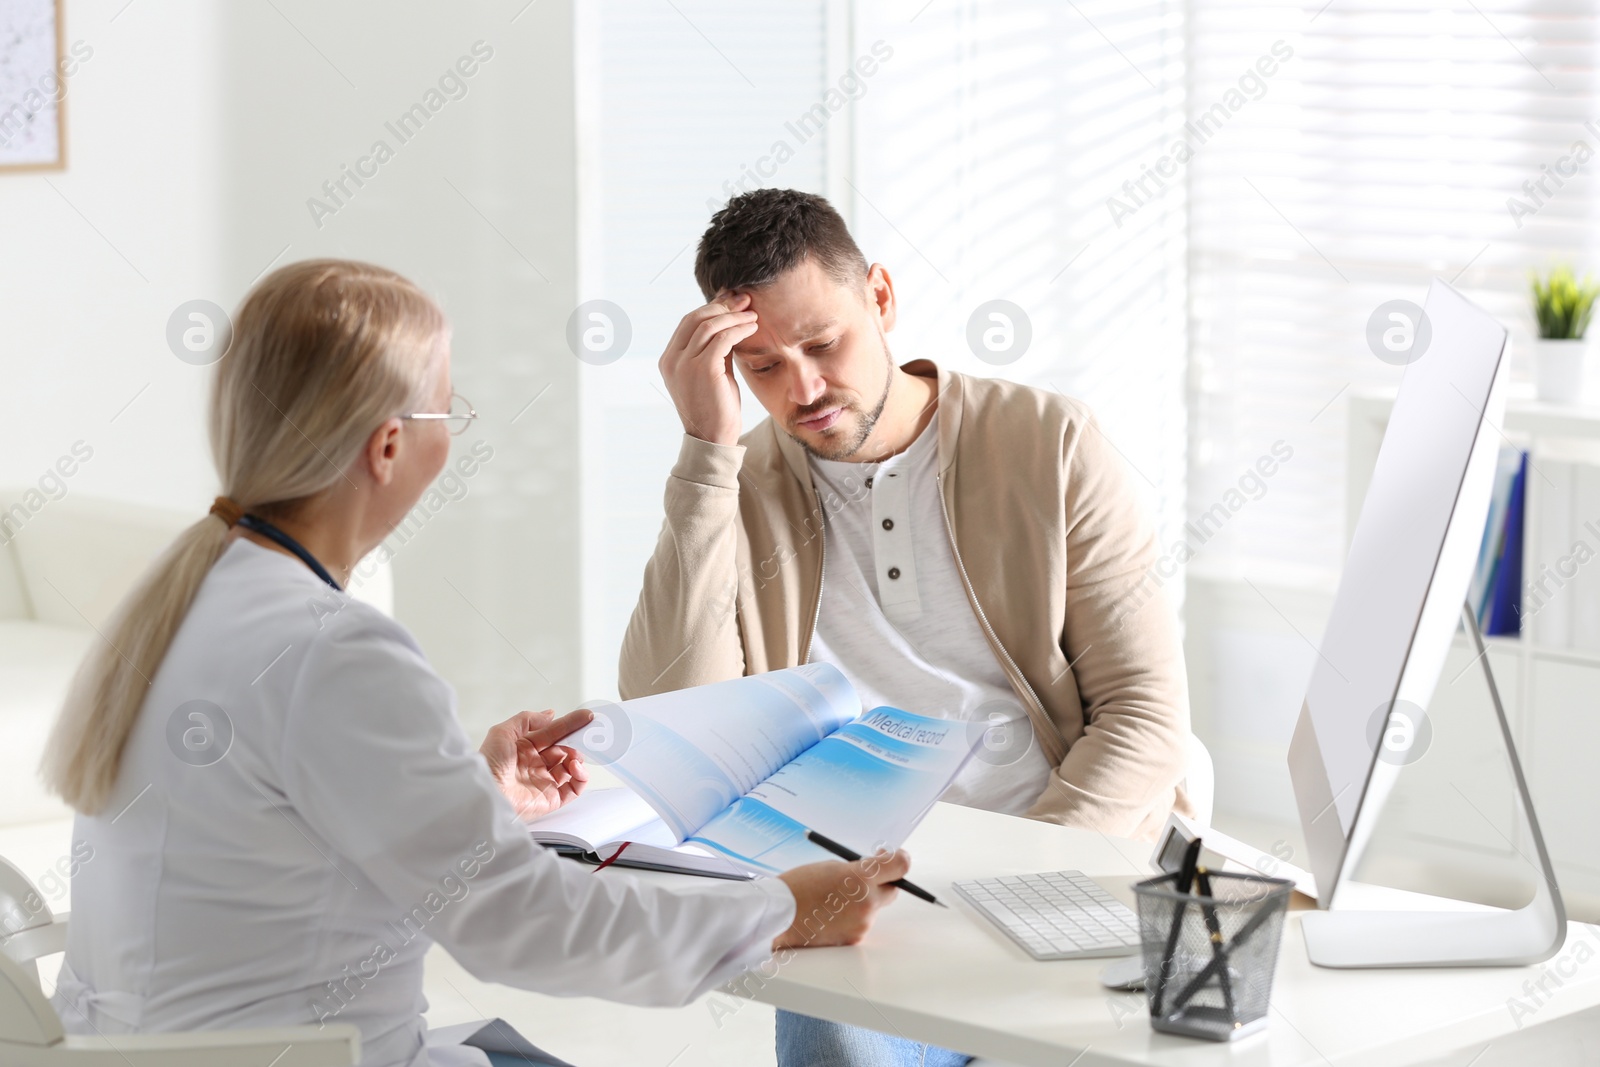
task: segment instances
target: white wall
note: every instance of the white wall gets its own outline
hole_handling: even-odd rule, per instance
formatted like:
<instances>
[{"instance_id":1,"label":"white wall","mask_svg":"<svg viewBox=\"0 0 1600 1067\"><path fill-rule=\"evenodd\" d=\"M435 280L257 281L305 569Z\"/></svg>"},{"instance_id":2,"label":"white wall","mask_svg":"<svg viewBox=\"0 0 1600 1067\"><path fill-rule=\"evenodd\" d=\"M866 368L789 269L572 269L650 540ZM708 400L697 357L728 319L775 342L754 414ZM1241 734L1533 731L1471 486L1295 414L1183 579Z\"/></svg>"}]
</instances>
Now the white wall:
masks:
<instances>
[{"instance_id":1,"label":"white wall","mask_svg":"<svg viewBox=\"0 0 1600 1067\"><path fill-rule=\"evenodd\" d=\"M1257 580L1254 587L1241 581L1190 571L1185 606L1185 645L1194 732L1206 742L1216 766L1216 823L1226 831L1244 821L1254 833L1248 839L1265 849L1278 837L1292 842L1304 857L1286 754L1333 600L1333 587L1309 590Z\"/></svg>"},{"instance_id":2,"label":"white wall","mask_svg":"<svg viewBox=\"0 0 1600 1067\"><path fill-rule=\"evenodd\" d=\"M0 298L6 391L0 421L0 486L30 483L78 438L91 443L95 456L70 482L70 491L156 503L202 513L217 488L202 430L209 371L176 359L165 344L166 318L183 301L204 297L230 310L268 265L324 254L368 259L407 273L440 299L455 325L455 382L483 416L457 444L457 456L485 441L494 455L396 555L397 612L459 694L471 732L516 710L576 703L579 642L576 362L562 340L577 289L571 4L355 2L331 6L300 0L239 4L83 0L68 5L67 41L83 39L95 52L68 84L70 167L62 173L0 175ZM423 97L480 40L491 55L404 145L383 126ZM306 202L382 138L395 155L319 228Z\"/></svg>"},{"instance_id":3,"label":"white wall","mask_svg":"<svg viewBox=\"0 0 1600 1067\"><path fill-rule=\"evenodd\" d=\"M0 366L7 387L0 396L0 487L27 486L81 439L94 453L68 482L68 491L199 510L208 502L214 480L198 413L207 372L176 360L164 343L166 319L176 304L214 291L220 261L221 161L212 149L223 135L215 6L192 0L134 6L113 20L125 0L83 0L65 5L65 40L92 51L67 82L66 112L70 167L63 172L0 173Z\"/></svg>"},{"instance_id":4,"label":"white wall","mask_svg":"<svg viewBox=\"0 0 1600 1067\"><path fill-rule=\"evenodd\" d=\"M566 3L522 5L363 2L332 7L303 0L231 8L223 45L232 59L223 86L231 123L226 140L227 286L238 292L287 244L282 260L332 254L373 260L408 274L441 300L453 323L455 386L480 410L480 420L457 441L456 455L486 441L494 456L395 556L397 612L461 696L462 716L474 730L523 708L566 707L576 704L579 650L576 361L564 347L565 320L575 302L576 224L571 11ZM347 166L355 167L380 139L395 153L364 183L318 226L306 202ZM465 96L448 100L404 143L388 128L466 56Z\"/></svg>"}]
</instances>

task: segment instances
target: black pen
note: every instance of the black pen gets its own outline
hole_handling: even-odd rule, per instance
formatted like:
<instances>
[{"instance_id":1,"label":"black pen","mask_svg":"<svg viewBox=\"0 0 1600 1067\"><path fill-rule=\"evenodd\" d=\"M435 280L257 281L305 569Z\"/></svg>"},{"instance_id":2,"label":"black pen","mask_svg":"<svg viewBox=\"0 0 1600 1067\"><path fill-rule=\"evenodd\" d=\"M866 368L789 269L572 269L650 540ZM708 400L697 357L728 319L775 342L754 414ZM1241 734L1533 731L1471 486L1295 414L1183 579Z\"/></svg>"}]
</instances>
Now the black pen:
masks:
<instances>
[{"instance_id":1,"label":"black pen","mask_svg":"<svg viewBox=\"0 0 1600 1067\"><path fill-rule=\"evenodd\" d=\"M1175 875L1175 890L1181 896L1175 903L1169 933L1160 963L1151 1000L1150 1014L1154 1017L1161 1017L1165 990L1175 966L1175 953L1182 927L1182 921L1188 897L1191 893L1202 845L1200 838L1196 837L1188 843L1179 871Z\"/></svg>"},{"instance_id":2,"label":"black pen","mask_svg":"<svg viewBox=\"0 0 1600 1067\"><path fill-rule=\"evenodd\" d=\"M1215 900L1207 868L1203 865L1196 865L1196 883L1202 902L1209 900L1213 903L1202 903L1202 913L1210 936L1213 959L1221 959L1220 982L1227 1012L1235 1027L1239 1026L1230 976L1226 964L1226 956L1221 929L1214 904Z\"/></svg>"},{"instance_id":3,"label":"black pen","mask_svg":"<svg viewBox=\"0 0 1600 1067\"><path fill-rule=\"evenodd\" d=\"M855 862L863 859L860 855L847 847L813 830L806 830L806 836L808 840L847 862ZM905 879L897 879L889 884L919 898L942 907L947 907L927 891Z\"/></svg>"}]
</instances>

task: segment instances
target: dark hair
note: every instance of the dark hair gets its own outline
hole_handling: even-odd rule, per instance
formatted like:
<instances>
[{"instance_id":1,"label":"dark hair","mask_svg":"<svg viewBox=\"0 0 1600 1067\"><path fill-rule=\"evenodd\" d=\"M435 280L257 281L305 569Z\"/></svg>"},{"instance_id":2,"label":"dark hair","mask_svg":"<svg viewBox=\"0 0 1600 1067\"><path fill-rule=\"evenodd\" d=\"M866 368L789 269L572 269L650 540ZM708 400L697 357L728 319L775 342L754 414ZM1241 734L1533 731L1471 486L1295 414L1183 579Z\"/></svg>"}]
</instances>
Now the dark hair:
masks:
<instances>
[{"instance_id":1,"label":"dark hair","mask_svg":"<svg viewBox=\"0 0 1600 1067\"><path fill-rule=\"evenodd\" d=\"M707 300L724 289L763 287L807 258L814 258L824 271L843 285L864 277L868 264L839 213L823 197L791 189L760 189L734 197L714 217L701 239L696 256L695 277Z\"/></svg>"}]
</instances>

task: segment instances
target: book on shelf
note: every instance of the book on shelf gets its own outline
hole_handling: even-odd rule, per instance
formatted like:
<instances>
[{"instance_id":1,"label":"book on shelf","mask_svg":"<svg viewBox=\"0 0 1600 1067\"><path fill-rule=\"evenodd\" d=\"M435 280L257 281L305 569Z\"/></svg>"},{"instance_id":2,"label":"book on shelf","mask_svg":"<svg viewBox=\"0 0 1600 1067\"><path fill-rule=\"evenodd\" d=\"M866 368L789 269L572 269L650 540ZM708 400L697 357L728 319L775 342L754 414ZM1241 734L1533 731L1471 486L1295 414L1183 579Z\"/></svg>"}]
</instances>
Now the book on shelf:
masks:
<instances>
[{"instance_id":1,"label":"book on shelf","mask_svg":"<svg viewBox=\"0 0 1600 1067\"><path fill-rule=\"evenodd\" d=\"M1520 452L1512 448L1502 448L1499 452L1490 505L1477 562L1469 588L1469 599L1481 629L1486 629L1497 570L1503 549L1505 518L1509 506L1512 487L1520 461Z\"/></svg>"},{"instance_id":2,"label":"book on shelf","mask_svg":"<svg viewBox=\"0 0 1600 1067\"><path fill-rule=\"evenodd\" d=\"M1524 454L1516 448L1502 448L1499 453L1489 510L1477 562L1469 588L1469 596L1480 630L1486 635L1507 631L1493 629L1496 621L1504 628L1508 614L1513 625L1520 617L1520 562L1516 563L1517 581L1512 582L1507 552L1513 520L1516 525L1515 542L1520 545L1523 510L1519 496L1520 475L1524 470Z\"/></svg>"},{"instance_id":3,"label":"book on shelf","mask_svg":"<svg viewBox=\"0 0 1600 1067\"><path fill-rule=\"evenodd\" d=\"M1523 546L1528 459L1527 452L1517 452L1517 465L1514 473L1499 535L1500 544L1493 573L1492 587L1485 619L1479 621L1483 632L1486 636L1517 636L1521 630Z\"/></svg>"}]
</instances>

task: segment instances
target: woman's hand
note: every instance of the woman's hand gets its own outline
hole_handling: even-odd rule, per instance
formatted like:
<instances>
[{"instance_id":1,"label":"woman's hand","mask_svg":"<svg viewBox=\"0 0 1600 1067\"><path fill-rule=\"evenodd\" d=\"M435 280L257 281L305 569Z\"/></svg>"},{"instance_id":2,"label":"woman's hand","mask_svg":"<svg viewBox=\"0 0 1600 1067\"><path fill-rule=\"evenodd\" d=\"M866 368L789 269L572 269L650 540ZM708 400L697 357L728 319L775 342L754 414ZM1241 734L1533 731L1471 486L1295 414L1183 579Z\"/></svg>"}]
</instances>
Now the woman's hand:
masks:
<instances>
[{"instance_id":1,"label":"woman's hand","mask_svg":"<svg viewBox=\"0 0 1600 1067\"><path fill-rule=\"evenodd\" d=\"M790 928L773 941L773 949L859 944L869 928L877 911L891 901L899 891L889 883L908 875L910 858L903 850L892 853L882 852L849 863L826 861L798 867L779 875L796 898L796 914Z\"/></svg>"},{"instance_id":2,"label":"woman's hand","mask_svg":"<svg viewBox=\"0 0 1600 1067\"><path fill-rule=\"evenodd\" d=\"M536 712L524 711L490 729L480 749L499 788L523 819L532 820L555 811L581 793L587 784L588 776L582 755L570 747L554 744L558 740L587 725L593 718L593 711L580 709L559 717L551 710Z\"/></svg>"}]
</instances>

